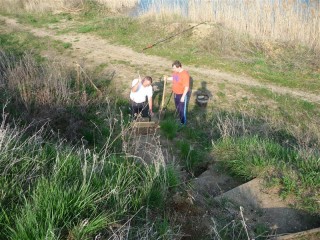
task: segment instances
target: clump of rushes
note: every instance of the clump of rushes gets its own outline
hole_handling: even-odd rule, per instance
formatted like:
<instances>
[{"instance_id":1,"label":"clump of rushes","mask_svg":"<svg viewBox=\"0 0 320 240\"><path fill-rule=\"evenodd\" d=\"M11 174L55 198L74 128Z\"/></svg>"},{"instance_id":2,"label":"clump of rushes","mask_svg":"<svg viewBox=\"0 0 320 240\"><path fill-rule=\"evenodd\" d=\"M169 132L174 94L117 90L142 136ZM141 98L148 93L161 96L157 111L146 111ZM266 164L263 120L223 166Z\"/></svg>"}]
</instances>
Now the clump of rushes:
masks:
<instances>
[{"instance_id":1,"label":"clump of rushes","mask_svg":"<svg viewBox=\"0 0 320 240\"><path fill-rule=\"evenodd\" d=\"M160 128L161 130L167 138L171 140L175 138L176 134L177 134L178 128L179 127L177 123L174 119L170 118L169 118L160 122Z\"/></svg>"},{"instance_id":2,"label":"clump of rushes","mask_svg":"<svg viewBox=\"0 0 320 240\"><path fill-rule=\"evenodd\" d=\"M179 141L177 145L179 150L183 165L192 175L198 176L206 167L206 157L204 152L199 150L188 143L184 141Z\"/></svg>"},{"instance_id":3,"label":"clump of rushes","mask_svg":"<svg viewBox=\"0 0 320 240\"><path fill-rule=\"evenodd\" d=\"M98 153L87 149L83 146L77 147L68 146L65 141L51 142L44 130L40 131L29 137L25 134L27 130L11 129L3 124L0 130L0 166L1 174L0 179L1 185L0 206L2 214L0 218L1 234L1 239L46 239L68 238L85 239L94 237L116 222L121 224L126 221L127 217L149 207L155 192L155 187L162 197L160 201L164 201L168 185L176 184L170 169L167 173L166 165L157 163L148 165L139 164L132 158L127 158L123 155L111 154L107 149ZM157 200L157 204L163 204Z\"/></svg>"}]
</instances>

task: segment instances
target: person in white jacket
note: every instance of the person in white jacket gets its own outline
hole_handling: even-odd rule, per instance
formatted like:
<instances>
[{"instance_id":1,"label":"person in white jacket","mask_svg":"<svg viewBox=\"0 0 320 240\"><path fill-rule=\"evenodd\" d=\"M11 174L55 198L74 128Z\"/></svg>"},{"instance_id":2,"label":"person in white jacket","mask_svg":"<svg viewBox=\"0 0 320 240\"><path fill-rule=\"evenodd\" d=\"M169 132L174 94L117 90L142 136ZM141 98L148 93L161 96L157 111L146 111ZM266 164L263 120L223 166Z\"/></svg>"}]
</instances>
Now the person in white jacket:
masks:
<instances>
[{"instance_id":1,"label":"person in white jacket","mask_svg":"<svg viewBox=\"0 0 320 240\"><path fill-rule=\"evenodd\" d=\"M153 108L152 100L153 90L151 85L152 83L152 78L149 76L145 76L143 79L139 78L132 81L130 96L131 104L131 113L133 118L136 119L140 113L142 117L151 117L153 116L153 112L152 108Z\"/></svg>"}]
</instances>

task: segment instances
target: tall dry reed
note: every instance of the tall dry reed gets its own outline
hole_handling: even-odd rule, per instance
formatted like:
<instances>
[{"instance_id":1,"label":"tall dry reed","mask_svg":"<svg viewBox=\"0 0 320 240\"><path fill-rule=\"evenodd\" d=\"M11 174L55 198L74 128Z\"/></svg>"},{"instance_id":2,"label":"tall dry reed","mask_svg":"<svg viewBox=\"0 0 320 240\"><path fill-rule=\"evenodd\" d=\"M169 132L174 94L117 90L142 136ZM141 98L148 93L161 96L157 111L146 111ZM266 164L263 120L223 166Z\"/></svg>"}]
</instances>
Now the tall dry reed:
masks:
<instances>
[{"instance_id":1,"label":"tall dry reed","mask_svg":"<svg viewBox=\"0 0 320 240\"><path fill-rule=\"evenodd\" d=\"M3 11L10 13L16 13L20 10L23 10L24 5L22 0L0 0L0 10Z\"/></svg>"},{"instance_id":2,"label":"tall dry reed","mask_svg":"<svg viewBox=\"0 0 320 240\"><path fill-rule=\"evenodd\" d=\"M297 0L282 1L258 0L244 0L240 1L230 0L188 0L188 7L173 4L169 6L164 0L155 2L150 8L150 12L157 14L167 14L169 9L174 14L184 15L187 19L194 22L209 21L223 24L223 25L251 35L256 38L263 40L287 41L304 44L315 49L320 49L320 2L315 1L310 5L303 4Z\"/></svg>"},{"instance_id":3,"label":"tall dry reed","mask_svg":"<svg viewBox=\"0 0 320 240\"><path fill-rule=\"evenodd\" d=\"M88 1L89 0L24 0L0 0L0 10L8 12L15 13L18 9L29 12L33 12L42 13L48 11L53 11L76 10L81 10ZM111 10L116 11L124 7L127 8L133 7L137 4L138 0L96 0L95 2L99 3L106 6Z\"/></svg>"},{"instance_id":4,"label":"tall dry reed","mask_svg":"<svg viewBox=\"0 0 320 240\"><path fill-rule=\"evenodd\" d=\"M45 65L46 64L41 65L37 64L32 55L33 54L27 53L19 60L16 59L10 54L0 51L1 60L0 63L0 70L2 69L0 84L5 85L13 94L17 94L18 99L20 99L21 103L28 109L35 104L38 106L60 106L64 104L69 103L72 95L71 84L71 72L65 69L60 62L51 61L52 63Z\"/></svg>"},{"instance_id":5,"label":"tall dry reed","mask_svg":"<svg viewBox=\"0 0 320 240\"><path fill-rule=\"evenodd\" d=\"M36 12L41 13L48 11L54 11L60 9L65 6L65 5L67 1L59 0L47 0L49 1L43 0L25 0L27 1L19 0L0 0L0 10L5 11L11 13L15 13L18 11ZM81 2L81 0L73 0L68 2L70 3L68 4L75 2Z\"/></svg>"},{"instance_id":6,"label":"tall dry reed","mask_svg":"<svg viewBox=\"0 0 320 240\"><path fill-rule=\"evenodd\" d=\"M138 0L97 0L95 1L101 4L105 5L109 8L113 10L118 10L124 7L125 8L130 8L135 6L138 2Z\"/></svg>"}]
</instances>

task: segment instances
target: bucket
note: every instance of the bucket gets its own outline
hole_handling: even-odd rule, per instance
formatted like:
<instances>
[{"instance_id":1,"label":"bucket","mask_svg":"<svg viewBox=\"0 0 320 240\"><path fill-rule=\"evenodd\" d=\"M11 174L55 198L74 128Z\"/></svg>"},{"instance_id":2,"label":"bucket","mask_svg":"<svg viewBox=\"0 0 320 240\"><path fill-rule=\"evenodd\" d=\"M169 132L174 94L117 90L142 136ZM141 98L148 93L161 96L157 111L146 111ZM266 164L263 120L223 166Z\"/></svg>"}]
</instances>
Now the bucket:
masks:
<instances>
[{"instance_id":1,"label":"bucket","mask_svg":"<svg viewBox=\"0 0 320 240\"><path fill-rule=\"evenodd\" d=\"M196 101L198 105L198 106L202 107L206 107L209 99L209 96L206 94L201 94L203 93L199 94L196 96Z\"/></svg>"}]
</instances>

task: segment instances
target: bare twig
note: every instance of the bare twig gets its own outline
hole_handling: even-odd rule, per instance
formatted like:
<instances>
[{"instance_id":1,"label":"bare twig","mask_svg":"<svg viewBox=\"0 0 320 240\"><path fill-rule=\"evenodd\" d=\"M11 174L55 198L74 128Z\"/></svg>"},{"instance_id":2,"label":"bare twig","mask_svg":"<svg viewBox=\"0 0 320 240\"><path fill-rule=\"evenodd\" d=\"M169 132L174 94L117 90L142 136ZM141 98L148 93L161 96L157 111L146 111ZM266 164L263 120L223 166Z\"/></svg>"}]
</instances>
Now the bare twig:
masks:
<instances>
[{"instance_id":1,"label":"bare twig","mask_svg":"<svg viewBox=\"0 0 320 240\"><path fill-rule=\"evenodd\" d=\"M81 64L75 63L78 69L80 69L80 73L82 72L89 81L94 88L98 93L100 95L102 95L102 93L96 86L93 82L92 79L91 79L80 65Z\"/></svg>"},{"instance_id":2,"label":"bare twig","mask_svg":"<svg viewBox=\"0 0 320 240\"><path fill-rule=\"evenodd\" d=\"M246 223L244 218L243 211L244 210L242 206L240 206L240 214L242 219L241 224L242 222L243 227L245 230L247 237L248 240L250 240L249 233L248 232Z\"/></svg>"}]
</instances>

